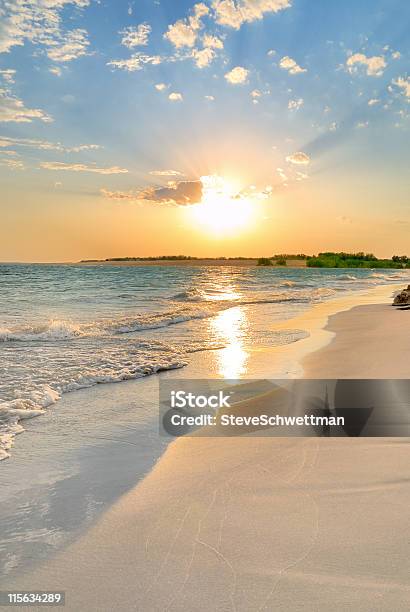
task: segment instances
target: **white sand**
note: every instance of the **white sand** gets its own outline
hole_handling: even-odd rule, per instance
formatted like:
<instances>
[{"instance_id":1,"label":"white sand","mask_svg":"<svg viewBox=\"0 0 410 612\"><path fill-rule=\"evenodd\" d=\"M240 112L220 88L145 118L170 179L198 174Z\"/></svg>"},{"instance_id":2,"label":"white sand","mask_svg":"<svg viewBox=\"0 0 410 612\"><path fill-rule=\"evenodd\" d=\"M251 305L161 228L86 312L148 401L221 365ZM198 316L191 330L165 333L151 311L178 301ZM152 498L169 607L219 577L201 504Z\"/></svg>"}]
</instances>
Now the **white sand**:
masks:
<instances>
[{"instance_id":1,"label":"white sand","mask_svg":"<svg viewBox=\"0 0 410 612\"><path fill-rule=\"evenodd\" d=\"M373 612L407 610L410 597L408 548L410 525L408 518L410 470L408 439L280 438L182 438L173 443L146 479L114 505L90 531L58 557L18 583L20 588L66 590L66 610L100 612L111 610L168 611L247 611L265 610L326 612L344 610ZM318 329L308 342L324 346L337 330L335 339L304 362L306 377L392 376L391 359L410 347L410 312L387 310L387 293L382 305L350 310L331 318L329 331ZM410 369L407 351L400 372L403 377ZM323 306L323 319L329 314Z\"/></svg>"}]
</instances>

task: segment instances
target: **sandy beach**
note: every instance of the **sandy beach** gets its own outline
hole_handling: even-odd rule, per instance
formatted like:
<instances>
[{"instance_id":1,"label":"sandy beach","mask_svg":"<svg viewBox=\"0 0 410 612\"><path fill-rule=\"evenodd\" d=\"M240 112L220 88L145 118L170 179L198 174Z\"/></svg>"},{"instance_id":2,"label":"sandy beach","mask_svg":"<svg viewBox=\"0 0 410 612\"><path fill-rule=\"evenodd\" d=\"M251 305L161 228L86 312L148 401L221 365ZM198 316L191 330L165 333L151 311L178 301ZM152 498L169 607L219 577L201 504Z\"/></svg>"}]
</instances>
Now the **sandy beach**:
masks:
<instances>
[{"instance_id":1,"label":"sandy beach","mask_svg":"<svg viewBox=\"0 0 410 612\"><path fill-rule=\"evenodd\" d=\"M407 510L410 500L408 438L353 439L273 438L252 436L237 438L181 438L172 443L147 477L111 507L80 539L41 568L16 581L12 588L49 588L66 591L66 610L233 610L301 610L328 612L329 608L369 612L407 609L410 591L407 543L410 537ZM329 304L318 306L312 320L316 330L306 342L310 347L302 363L305 377L408 378L409 349L408 312L392 309L385 286L383 302L343 308L329 318Z\"/></svg>"}]
</instances>

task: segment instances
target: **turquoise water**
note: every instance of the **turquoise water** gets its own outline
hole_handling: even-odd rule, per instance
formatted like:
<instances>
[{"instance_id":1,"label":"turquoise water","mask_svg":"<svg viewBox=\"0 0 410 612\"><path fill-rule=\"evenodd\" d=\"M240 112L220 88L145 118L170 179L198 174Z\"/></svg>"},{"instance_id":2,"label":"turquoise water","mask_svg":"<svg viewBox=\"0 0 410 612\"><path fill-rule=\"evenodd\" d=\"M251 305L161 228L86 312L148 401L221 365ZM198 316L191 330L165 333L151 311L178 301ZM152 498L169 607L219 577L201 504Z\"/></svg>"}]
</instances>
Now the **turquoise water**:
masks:
<instances>
[{"instance_id":1,"label":"turquoise water","mask_svg":"<svg viewBox=\"0 0 410 612\"><path fill-rule=\"evenodd\" d=\"M277 332L271 332L269 325L274 320L289 319L314 304L353 290L362 290L376 285L407 282L409 271L383 270L345 270L254 268L246 267L104 266L0 264L0 459L8 457L14 436L21 431L24 419L40 415L64 393L97 384L131 379L186 365L193 352L226 347L234 340L250 345L275 346L297 341L306 336L306 331L291 328ZM240 369L228 374L242 375Z\"/></svg>"}]
</instances>

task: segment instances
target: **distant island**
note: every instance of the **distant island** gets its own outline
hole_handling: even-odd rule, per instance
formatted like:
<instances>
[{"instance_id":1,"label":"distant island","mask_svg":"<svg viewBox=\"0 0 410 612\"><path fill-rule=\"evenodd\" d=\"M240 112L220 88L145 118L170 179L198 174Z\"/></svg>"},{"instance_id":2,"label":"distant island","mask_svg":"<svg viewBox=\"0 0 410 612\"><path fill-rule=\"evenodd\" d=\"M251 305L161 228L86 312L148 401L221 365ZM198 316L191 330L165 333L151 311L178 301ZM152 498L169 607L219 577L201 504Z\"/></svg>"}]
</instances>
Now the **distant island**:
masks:
<instances>
[{"instance_id":1,"label":"distant island","mask_svg":"<svg viewBox=\"0 0 410 612\"><path fill-rule=\"evenodd\" d=\"M338 252L321 252L317 256L297 255L277 255L270 258L258 258L257 266L268 266L273 265L286 266L289 258L297 258L304 259L307 267L318 268L367 268L371 269L378 268L390 268L397 269L410 268L410 258L405 255L400 256L395 255L390 259L379 259L374 254L361 252L354 253Z\"/></svg>"},{"instance_id":2,"label":"distant island","mask_svg":"<svg viewBox=\"0 0 410 612\"><path fill-rule=\"evenodd\" d=\"M340 252L321 252L317 255L295 254L278 254L267 257L254 258L241 256L229 257L204 258L186 255L168 255L144 257L138 257L132 256L101 259L92 259L80 260L80 264L90 265L95 264L120 265L154 265L158 264L169 265L229 265L234 261L236 265L247 266L251 265L264 266L275 266L325 268L375 268L410 269L410 258L405 255L394 255L389 259L379 259L374 254L361 252L354 253Z\"/></svg>"}]
</instances>

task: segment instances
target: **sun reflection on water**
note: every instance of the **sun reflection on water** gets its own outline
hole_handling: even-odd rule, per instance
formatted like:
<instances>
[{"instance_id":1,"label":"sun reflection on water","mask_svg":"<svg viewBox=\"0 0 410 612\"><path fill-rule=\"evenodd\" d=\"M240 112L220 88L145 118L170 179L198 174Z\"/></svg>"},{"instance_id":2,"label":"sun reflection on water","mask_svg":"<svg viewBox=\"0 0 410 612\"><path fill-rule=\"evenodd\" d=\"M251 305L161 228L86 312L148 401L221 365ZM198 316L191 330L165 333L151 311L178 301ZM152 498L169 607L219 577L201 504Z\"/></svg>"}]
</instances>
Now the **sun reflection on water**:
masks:
<instances>
[{"instance_id":1,"label":"sun reflection on water","mask_svg":"<svg viewBox=\"0 0 410 612\"><path fill-rule=\"evenodd\" d=\"M243 307L238 306L220 312L217 316L210 320L211 333L219 340L226 343L226 347L217 352L218 366L219 374L226 379L236 379L241 377L246 371L246 365L249 355L245 349L243 339L248 326L248 320Z\"/></svg>"}]
</instances>

